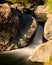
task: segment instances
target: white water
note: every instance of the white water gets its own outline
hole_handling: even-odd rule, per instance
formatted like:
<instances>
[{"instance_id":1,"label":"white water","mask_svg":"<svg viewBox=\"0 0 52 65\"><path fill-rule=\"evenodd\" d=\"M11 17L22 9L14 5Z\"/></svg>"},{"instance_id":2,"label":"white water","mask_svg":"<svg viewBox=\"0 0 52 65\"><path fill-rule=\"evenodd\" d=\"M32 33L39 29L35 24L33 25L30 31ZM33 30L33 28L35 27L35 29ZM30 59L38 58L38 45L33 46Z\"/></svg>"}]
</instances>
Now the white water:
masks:
<instances>
[{"instance_id":1,"label":"white water","mask_svg":"<svg viewBox=\"0 0 52 65\"><path fill-rule=\"evenodd\" d=\"M3 54L7 55L5 54L10 55L11 55L17 58L26 58L27 59L30 55L32 52L33 48L37 46L38 44L42 43L42 38L43 40L42 36L43 34L43 30L42 26L39 25L38 29L33 39L32 44L31 44L27 47L25 47L23 48L10 51L5 51L0 53L0 55L2 54L5 55Z\"/></svg>"}]
</instances>

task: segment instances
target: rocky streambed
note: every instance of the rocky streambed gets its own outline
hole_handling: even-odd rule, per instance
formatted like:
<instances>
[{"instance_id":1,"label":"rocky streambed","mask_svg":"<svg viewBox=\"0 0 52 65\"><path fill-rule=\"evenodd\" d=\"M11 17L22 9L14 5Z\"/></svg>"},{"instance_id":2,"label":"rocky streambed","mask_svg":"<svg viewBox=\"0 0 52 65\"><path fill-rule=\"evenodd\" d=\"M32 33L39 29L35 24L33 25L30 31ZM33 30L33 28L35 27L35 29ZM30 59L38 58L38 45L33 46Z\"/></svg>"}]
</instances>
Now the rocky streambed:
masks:
<instances>
[{"instance_id":1,"label":"rocky streambed","mask_svg":"<svg viewBox=\"0 0 52 65\"><path fill-rule=\"evenodd\" d=\"M46 13L47 9L47 7L43 5L38 5L38 6L30 4L32 5L29 5L29 3L27 8L27 6L25 7L21 4L20 3L14 4L10 5L12 4L3 3L5 4L0 4L0 64L3 65L7 65L5 64L9 65L13 65L11 64L18 65L44 65L43 61L44 62L45 62L49 59L48 58L52 57L52 17L51 19L52 15L52 14L48 14Z\"/></svg>"}]
</instances>

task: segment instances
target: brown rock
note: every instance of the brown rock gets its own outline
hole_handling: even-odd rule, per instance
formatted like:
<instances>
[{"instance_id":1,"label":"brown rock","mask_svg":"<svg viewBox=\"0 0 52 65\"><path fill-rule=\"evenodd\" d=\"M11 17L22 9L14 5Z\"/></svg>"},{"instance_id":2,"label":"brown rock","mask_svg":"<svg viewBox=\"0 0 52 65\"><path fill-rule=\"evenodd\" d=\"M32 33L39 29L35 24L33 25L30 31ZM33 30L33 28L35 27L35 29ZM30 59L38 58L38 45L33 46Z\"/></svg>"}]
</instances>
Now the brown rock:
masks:
<instances>
[{"instance_id":1,"label":"brown rock","mask_svg":"<svg viewBox=\"0 0 52 65\"><path fill-rule=\"evenodd\" d=\"M37 6L37 7L34 11L34 12L36 16L38 21L45 22L47 19L46 11L46 7L44 6Z\"/></svg>"},{"instance_id":2,"label":"brown rock","mask_svg":"<svg viewBox=\"0 0 52 65\"><path fill-rule=\"evenodd\" d=\"M10 5L10 7L18 10L22 13L23 13L23 8L25 7L21 4L19 3L15 3L17 4Z\"/></svg>"},{"instance_id":3,"label":"brown rock","mask_svg":"<svg viewBox=\"0 0 52 65\"><path fill-rule=\"evenodd\" d=\"M4 51L6 48L8 43L9 43L9 45L11 45L11 43L14 40L16 34L17 34L17 31L18 31L18 23L19 23L19 17L18 17L18 14L17 14L18 12L16 11L16 9L13 8L12 10L10 7L6 2L5 4L0 4L0 46L2 44L2 47L1 47L2 50ZM5 49L2 49L2 47ZM11 39L12 39L12 40ZM9 42L10 42L10 43ZM3 46L4 45L4 46Z\"/></svg>"},{"instance_id":4,"label":"brown rock","mask_svg":"<svg viewBox=\"0 0 52 65\"><path fill-rule=\"evenodd\" d=\"M0 15L6 17L4 18L8 18L9 14L10 16L11 11L9 6L6 2L5 4L0 4Z\"/></svg>"},{"instance_id":5,"label":"brown rock","mask_svg":"<svg viewBox=\"0 0 52 65\"><path fill-rule=\"evenodd\" d=\"M52 58L52 40L49 41L45 43L43 43L37 46L32 52L32 53L29 58L32 62L37 62L35 61L40 62L46 62L51 56Z\"/></svg>"},{"instance_id":6,"label":"brown rock","mask_svg":"<svg viewBox=\"0 0 52 65\"><path fill-rule=\"evenodd\" d=\"M17 36L19 40L18 41L18 45L21 47L23 47L29 44L29 42L28 44L29 40L36 30L37 28L37 24L36 19L35 19L29 15L23 14L22 16L21 14L19 26L19 31L18 36Z\"/></svg>"},{"instance_id":7,"label":"brown rock","mask_svg":"<svg viewBox=\"0 0 52 65\"><path fill-rule=\"evenodd\" d=\"M10 7L16 9L17 5L18 4L14 4L10 5Z\"/></svg>"},{"instance_id":8,"label":"brown rock","mask_svg":"<svg viewBox=\"0 0 52 65\"><path fill-rule=\"evenodd\" d=\"M45 22L44 33L44 37L48 40L52 40L52 14L47 16L49 17L48 18L46 24Z\"/></svg>"}]
</instances>

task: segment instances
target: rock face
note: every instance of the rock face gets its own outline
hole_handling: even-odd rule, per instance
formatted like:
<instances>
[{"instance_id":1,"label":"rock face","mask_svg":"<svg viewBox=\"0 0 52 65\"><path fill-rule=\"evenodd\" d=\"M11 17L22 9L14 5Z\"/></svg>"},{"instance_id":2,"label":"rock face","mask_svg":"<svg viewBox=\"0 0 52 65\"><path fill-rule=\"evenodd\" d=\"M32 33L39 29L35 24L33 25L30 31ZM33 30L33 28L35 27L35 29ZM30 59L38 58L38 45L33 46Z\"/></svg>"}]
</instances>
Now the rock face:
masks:
<instances>
[{"instance_id":1,"label":"rock face","mask_svg":"<svg viewBox=\"0 0 52 65\"><path fill-rule=\"evenodd\" d=\"M17 35L17 30L19 21L18 14L17 16L16 11L14 15L14 11L9 8L11 7L7 4L0 4L0 50L4 50L10 46L10 43L8 42L12 42L12 41L15 37L16 33ZM8 45L8 43L9 43L9 44ZM12 46L13 46L13 45L12 44Z\"/></svg>"},{"instance_id":2,"label":"rock face","mask_svg":"<svg viewBox=\"0 0 52 65\"><path fill-rule=\"evenodd\" d=\"M46 11L46 7L45 6L41 6L41 5L37 7L34 11L34 12L36 16L38 21L43 22L45 22L47 19Z\"/></svg>"},{"instance_id":3,"label":"rock face","mask_svg":"<svg viewBox=\"0 0 52 65\"><path fill-rule=\"evenodd\" d=\"M36 19L35 20L32 16L24 14L20 16L19 19L20 23L19 21L19 27L18 28L19 32L17 36L17 40L18 44L19 47L23 47L27 45L28 45L29 40L35 32L37 28L37 24Z\"/></svg>"},{"instance_id":4,"label":"rock face","mask_svg":"<svg viewBox=\"0 0 52 65\"><path fill-rule=\"evenodd\" d=\"M52 14L50 15L49 16L46 23L45 22L44 33L44 37L48 40L52 40Z\"/></svg>"},{"instance_id":5,"label":"rock face","mask_svg":"<svg viewBox=\"0 0 52 65\"><path fill-rule=\"evenodd\" d=\"M0 17L0 47L2 51L5 50L9 50L13 47L14 49L14 45L17 49L19 47L23 47L29 44L29 42L28 44L29 40L32 36L36 30L37 29L37 25L36 18L35 20L32 16L25 14L18 13L18 10L15 8L18 7L14 4L15 5L1 4L0 5L0 14L1 12ZM2 49L3 46L4 49ZM9 43L9 44L8 45L8 43ZM8 49L8 47L9 47L9 48Z\"/></svg>"},{"instance_id":6,"label":"rock face","mask_svg":"<svg viewBox=\"0 0 52 65\"><path fill-rule=\"evenodd\" d=\"M22 4L18 3L16 4L10 5L11 8L15 8L16 9L22 13L23 13L24 6Z\"/></svg>"},{"instance_id":7,"label":"rock face","mask_svg":"<svg viewBox=\"0 0 52 65\"><path fill-rule=\"evenodd\" d=\"M52 40L49 41L45 43L43 43L37 46L33 51L29 58L32 62L37 62L35 61L40 62L45 62L50 58L48 57L52 57Z\"/></svg>"}]
</instances>

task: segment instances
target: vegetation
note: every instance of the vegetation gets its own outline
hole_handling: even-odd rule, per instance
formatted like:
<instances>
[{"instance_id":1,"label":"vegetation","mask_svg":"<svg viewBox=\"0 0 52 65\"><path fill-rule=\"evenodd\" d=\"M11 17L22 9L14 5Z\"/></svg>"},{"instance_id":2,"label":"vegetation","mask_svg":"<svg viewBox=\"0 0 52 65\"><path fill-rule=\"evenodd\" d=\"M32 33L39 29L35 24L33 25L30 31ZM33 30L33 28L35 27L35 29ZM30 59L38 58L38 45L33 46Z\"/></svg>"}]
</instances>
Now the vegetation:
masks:
<instances>
[{"instance_id":1,"label":"vegetation","mask_svg":"<svg viewBox=\"0 0 52 65\"><path fill-rule=\"evenodd\" d=\"M46 6L48 6L48 13L52 13L52 0L46 0L45 3Z\"/></svg>"},{"instance_id":2,"label":"vegetation","mask_svg":"<svg viewBox=\"0 0 52 65\"><path fill-rule=\"evenodd\" d=\"M46 12L51 13L52 13L52 0L4 0L12 3L14 3L19 2L23 4L24 5L25 5L32 2L34 3L34 2L38 3L42 2L40 3L44 2L45 5L48 6L48 11Z\"/></svg>"},{"instance_id":3,"label":"vegetation","mask_svg":"<svg viewBox=\"0 0 52 65\"><path fill-rule=\"evenodd\" d=\"M34 3L34 2L38 3L42 2L41 3L45 0L5 0L12 3L14 3L19 2L23 4L24 5L25 5L32 2Z\"/></svg>"},{"instance_id":4,"label":"vegetation","mask_svg":"<svg viewBox=\"0 0 52 65\"><path fill-rule=\"evenodd\" d=\"M50 56L48 60L47 61L47 62L44 63L44 65L52 65L52 58Z\"/></svg>"},{"instance_id":5,"label":"vegetation","mask_svg":"<svg viewBox=\"0 0 52 65\"><path fill-rule=\"evenodd\" d=\"M12 3L16 3L17 0L7 0L7 1Z\"/></svg>"},{"instance_id":6,"label":"vegetation","mask_svg":"<svg viewBox=\"0 0 52 65\"><path fill-rule=\"evenodd\" d=\"M19 2L23 4L24 5L25 5L31 2L33 0L5 0L12 3L14 3Z\"/></svg>"}]
</instances>

